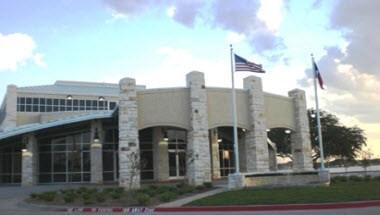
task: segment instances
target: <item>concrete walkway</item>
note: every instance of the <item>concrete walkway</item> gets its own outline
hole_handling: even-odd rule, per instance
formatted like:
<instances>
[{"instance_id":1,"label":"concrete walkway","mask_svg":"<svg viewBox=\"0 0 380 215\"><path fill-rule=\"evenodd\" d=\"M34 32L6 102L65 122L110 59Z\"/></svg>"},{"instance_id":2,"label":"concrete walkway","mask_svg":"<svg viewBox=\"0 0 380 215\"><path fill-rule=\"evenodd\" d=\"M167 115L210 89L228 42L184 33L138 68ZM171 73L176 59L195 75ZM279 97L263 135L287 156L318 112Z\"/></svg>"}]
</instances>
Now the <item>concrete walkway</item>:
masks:
<instances>
[{"instance_id":1,"label":"concrete walkway","mask_svg":"<svg viewBox=\"0 0 380 215\"><path fill-rule=\"evenodd\" d=\"M221 188L217 188L213 190L206 192L202 192L204 193L197 194L171 202L158 205L157 207L179 207L187 204L193 201L210 196L223 192L227 191L229 189L222 187Z\"/></svg>"}]
</instances>

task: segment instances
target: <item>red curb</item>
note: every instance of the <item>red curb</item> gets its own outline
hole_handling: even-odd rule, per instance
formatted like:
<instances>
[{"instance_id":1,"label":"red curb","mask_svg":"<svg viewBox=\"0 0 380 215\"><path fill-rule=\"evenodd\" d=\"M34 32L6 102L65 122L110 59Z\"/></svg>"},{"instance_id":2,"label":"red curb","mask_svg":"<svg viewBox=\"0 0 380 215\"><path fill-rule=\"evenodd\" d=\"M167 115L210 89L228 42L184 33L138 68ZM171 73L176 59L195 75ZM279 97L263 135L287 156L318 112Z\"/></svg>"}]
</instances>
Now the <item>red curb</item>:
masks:
<instances>
[{"instance_id":1,"label":"red curb","mask_svg":"<svg viewBox=\"0 0 380 215\"><path fill-rule=\"evenodd\" d=\"M268 205L246 206L241 206L237 205L231 206L216 206L194 207L173 207L167 208L163 207L159 208L155 208L154 212L209 212L232 211L266 211L289 210L317 210L332 209L355 208L362 208L369 207L380 206L380 201L368 201L364 202L356 202L336 203L314 204L300 204L278 205Z\"/></svg>"}]
</instances>

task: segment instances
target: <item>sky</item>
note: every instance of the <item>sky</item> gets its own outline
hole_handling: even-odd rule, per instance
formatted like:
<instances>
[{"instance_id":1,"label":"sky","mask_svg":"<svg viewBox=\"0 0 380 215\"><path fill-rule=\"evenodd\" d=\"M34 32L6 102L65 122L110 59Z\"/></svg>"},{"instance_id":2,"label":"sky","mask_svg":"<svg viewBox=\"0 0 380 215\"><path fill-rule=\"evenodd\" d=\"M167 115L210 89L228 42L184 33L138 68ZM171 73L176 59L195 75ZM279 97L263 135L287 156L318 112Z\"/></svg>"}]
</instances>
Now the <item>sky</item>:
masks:
<instances>
[{"instance_id":1,"label":"sky","mask_svg":"<svg viewBox=\"0 0 380 215\"><path fill-rule=\"evenodd\" d=\"M51 84L58 80L88 81L117 83L122 77L131 77L136 79L138 84L145 85L150 88L185 86L185 74L194 70L204 72L207 86L230 87L230 53L229 44L233 44L234 52L251 61L262 64L267 72L263 74L255 74L244 72L236 73L235 78L236 86L241 88L245 76L254 75L262 77L265 91L283 95L295 88L306 90L308 107L315 107L310 54L314 55L327 89L320 91L320 104L321 108L337 115L344 125L361 127L366 133L368 147L376 158L380 156L380 61L376 59L380 45L380 20L377 16L380 0L241 0L237 1L217 0L66 0L35 0L31 1L15 0L6 0L0 3L0 99L3 99L7 85L27 86Z\"/></svg>"}]
</instances>

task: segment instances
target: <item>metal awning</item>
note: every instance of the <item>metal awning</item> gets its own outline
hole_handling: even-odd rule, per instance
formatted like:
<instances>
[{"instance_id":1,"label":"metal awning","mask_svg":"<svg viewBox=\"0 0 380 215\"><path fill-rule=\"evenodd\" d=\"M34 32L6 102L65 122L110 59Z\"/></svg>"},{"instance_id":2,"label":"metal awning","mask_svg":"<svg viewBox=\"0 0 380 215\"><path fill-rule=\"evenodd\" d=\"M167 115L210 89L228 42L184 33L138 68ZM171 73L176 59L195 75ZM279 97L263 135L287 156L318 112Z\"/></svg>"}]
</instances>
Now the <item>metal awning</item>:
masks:
<instances>
[{"instance_id":1,"label":"metal awning","mask_svg":"<svg viewBox=\"0 0 380 215\"><path fill-rule=\"evenodd\" d=\"M42 123L36 123L28 124L8 129L3 130L5 131L0 132L0 140L18 135L19 135L36 131L48 128L70 124L75 123L91 120L109 118L113 117L115 112L119 109L115 108L117 109L110 111L100 111L88 113L80 115L75 115L71 116Z\"/></svg>"}]
</instances>

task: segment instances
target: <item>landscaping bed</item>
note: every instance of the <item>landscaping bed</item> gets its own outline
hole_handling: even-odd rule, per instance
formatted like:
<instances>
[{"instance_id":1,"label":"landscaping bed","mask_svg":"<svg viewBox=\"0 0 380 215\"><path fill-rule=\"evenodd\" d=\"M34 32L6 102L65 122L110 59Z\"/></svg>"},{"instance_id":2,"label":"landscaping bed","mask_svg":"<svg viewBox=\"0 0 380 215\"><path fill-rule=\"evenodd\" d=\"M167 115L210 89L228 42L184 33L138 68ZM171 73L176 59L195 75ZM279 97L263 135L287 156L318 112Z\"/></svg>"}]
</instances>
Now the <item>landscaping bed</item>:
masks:
<instances>
[{"instance_id":1,"label":"landscaping bed","mask_svg":"<svg viewBox=\"0 0 380 215\"><path fill-rule=\"evenodd\" d=\"M298 204L317 203L340 202L360 201L371 200L380 200L380 177L372 178L368 176L365 177L352 176L348 177L336 177L331 180L331 186L311 187L296 187L264 189L265 188L251 188L221 193L191 202L188 206L217 206L240 205L262 205L285 204Z\"/></svg>"},{"instance_id":2,"label":"landscaping bed","mask_svg":"<svg viewBox=\"0 0 380 215\"><path fill-rule=\"evenodd\" d=\"M58 191L45 192L41 193L32 193L27 201L31 203L57 205L63 205L80 206L85 205L108 206L152 206L171 201L197 193L208 191L214 188L211 183L205 183L204 185L196 186L190 186L182 183L175 185L161 185L163 186L152 185L146 186L140 189L127 191L120 187L97 188L95 187L81 187L77 189L62 189Z\"/></svg>"}]
</instances>

